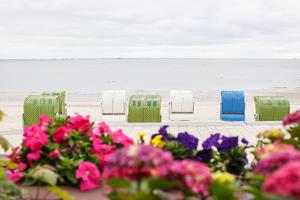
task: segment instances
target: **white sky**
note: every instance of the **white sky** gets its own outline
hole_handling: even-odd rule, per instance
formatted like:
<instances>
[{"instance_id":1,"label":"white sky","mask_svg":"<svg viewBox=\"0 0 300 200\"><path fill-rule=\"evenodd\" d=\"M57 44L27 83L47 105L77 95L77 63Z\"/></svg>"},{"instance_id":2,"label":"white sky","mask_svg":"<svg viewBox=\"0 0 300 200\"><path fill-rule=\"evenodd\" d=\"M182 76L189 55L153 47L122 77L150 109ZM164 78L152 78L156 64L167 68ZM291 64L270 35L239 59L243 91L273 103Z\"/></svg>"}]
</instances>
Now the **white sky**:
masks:
<instances>
[{"instance_id":1,"label":"white sky","mask_svg":"<svg viewBox=\"0 0 300 200\"><path fill-rule=\"evenodd\" d=\"M170 57L229 58L300 58L300 0L152 0L20 0L0 0L0 58L74 58L141 57Z\"/></svg>"}]
</instances>

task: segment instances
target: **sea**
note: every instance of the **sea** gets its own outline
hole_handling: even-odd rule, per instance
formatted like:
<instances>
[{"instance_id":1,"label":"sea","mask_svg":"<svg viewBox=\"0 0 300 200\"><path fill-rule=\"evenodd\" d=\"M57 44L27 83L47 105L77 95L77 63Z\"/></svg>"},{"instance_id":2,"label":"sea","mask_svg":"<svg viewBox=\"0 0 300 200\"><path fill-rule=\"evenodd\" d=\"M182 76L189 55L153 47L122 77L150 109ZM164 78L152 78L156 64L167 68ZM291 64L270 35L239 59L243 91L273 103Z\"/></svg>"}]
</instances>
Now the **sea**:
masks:
<instances>
[{"instance_id":1,"label":"sea","mask_svg":"<svg viewBox=\"0 0 300 200\"><path fill-rule=\"evenodd\" d=\"M300 90L300 59L224 59L158 58L104 58L102 59L5 59L0 60L0 94L15 92L32 93L44 91L59 90L65 90L70 93L75 94L96 94L104 90L113 90L117 89L126 90L133 93L154 92L166 92L170 90L190 90L198 92L210 93L222 90L247 90L251 91L274 90L286 91L291 90Z\"/></svg>"}]
</instances>

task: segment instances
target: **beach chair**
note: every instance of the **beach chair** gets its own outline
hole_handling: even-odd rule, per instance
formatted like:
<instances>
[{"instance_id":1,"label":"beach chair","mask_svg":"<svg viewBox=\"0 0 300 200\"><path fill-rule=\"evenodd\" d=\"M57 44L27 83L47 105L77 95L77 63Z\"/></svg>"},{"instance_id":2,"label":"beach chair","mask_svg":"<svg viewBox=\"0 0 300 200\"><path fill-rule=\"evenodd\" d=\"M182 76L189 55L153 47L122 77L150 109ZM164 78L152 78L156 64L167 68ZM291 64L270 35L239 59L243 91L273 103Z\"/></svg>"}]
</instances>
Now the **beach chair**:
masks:
<instances>
[{"instance_id":1,"label":"beach chair","mask_svg":"<svg viewBox=\"0 0 300 200\"><path fill-rule=\"evenodd\" d=\"M131 96L129 101L128 108L128 115L127 119L129 123L140 122L144 122L144 108L146 101L146 96L142 95L133 95L135 96Z\"/></svg>"},{"instance_id":2,"label":"beach chair","mask_svg":"<svg viewBox=\"0 0 300 200\"><path fill-rule=\"evenodd\" d=\"M245 121L245 96L243 91L221 91L221 96L220 115L220 119L224 121Z\"/></svg>"},{"instance_id":3,"label":"beach chair","mask_svg":"<svg viewBox=\"0 0 300 200\"><path fill-rule=\"evenodd\" d=\"M254 97L255 105L255 111L256 109L255 119L258 121L279 121L283 120L284 117L290 113L290 105L289 101L285 97L279 96L256 96Z\"/></svg>"},{"instance_id":4,"label":"beach chair","mask_svg":"<svg viewBox=\"0 0 300 200\"><path fill-rule=\"evenodd\" d=\"M120 90L108 90L102 92L102 114L105 115L125 115L126 107L126 91Z\"/></svg>"},{"instance_id":5,"label":"beach chair","mask_svg":"<svg viewBox=\"0 0 300 200\"><path fill-rule=\"evenodd\" d=\"M67 112L65 100L65 91L58 91L56 92L45 92L41 94L44 95L48 95L52 96L50 95L58 96L59 98L59 114L64 115L62 116L66 116L67 114Z\"/></svg>"},{"instance_id":6,"label":"beach chair","mask_svg":"<svg viewBox=\"0 0 300 200\"><path fill-rule=\"evenodd\" d=\"M60 114L60 99L58 95L32 95L28 97L27 97L24 102L23 125L25 127L30 126L39 122L40 116L42 114L49 116L47 117L53 118L58 115Z\"/></svg>"},{"instance_id":7,"label":"beach chair","mask_svg":"<svg viewBox=\"0 0 300 200\"><path fill-rule=\"evenodd\" d=\"M133 95L135 96L131 96L129 101L128 108L128 115L127 119L129 123L144 122L160 122L161 120L161 116L160 112L161 108L161 98L160 96L152 95L144 96L146 95Z\"/></svg>"},{"instance_id":8,"label":"beach chair","mask_svg":"<svg viewBox=\"0 0 300 200\"><path fill-rule=\"evenodd\" d=\"M192 92L193 91L178 91L172 90L174 91L170 91L170 95L169 110L170 120L188 120L193 119L194 113L194 96Z\"/></svg>"},{"instance_id":9,"label":"beach chair","mask_svg":"<svg viewBox=\"0 0 300 200\"><path fill-rule=\"evenodd\" d=\"M160 112L161 108L161 96L155 95L150 95L146 97L146 104L144 110L144 122L161 122L161 116Z\"/></svg>"}]
</instances>

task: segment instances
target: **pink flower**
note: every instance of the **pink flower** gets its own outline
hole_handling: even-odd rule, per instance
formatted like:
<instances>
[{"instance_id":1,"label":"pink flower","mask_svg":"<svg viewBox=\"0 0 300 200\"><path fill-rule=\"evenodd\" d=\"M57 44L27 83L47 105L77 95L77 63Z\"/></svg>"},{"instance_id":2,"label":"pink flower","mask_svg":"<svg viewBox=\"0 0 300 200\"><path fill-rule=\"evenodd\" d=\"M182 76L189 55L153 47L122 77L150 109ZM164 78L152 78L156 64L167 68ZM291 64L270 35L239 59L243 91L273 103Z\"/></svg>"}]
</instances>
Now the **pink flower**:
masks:
<instances>
[{"instance_id":1,"label":"pink flower","mask_svg":"<svg viewBox=\"0 0 300 200\"><path fill-rule=\"evenodd\" d=\"M90 117L89 116L83 117L82 115L76 114L76 116L74 117L70 117L69 120L70 124L71 122L70 127L71 129L75 129L79 131L81 131L85 133L88 133L89 129L92 127L92 123L89 120Z\"/></svg>"},{"instance_id":2,"label":"pink flower","mask_svg":"<svg viewBox=\"0 0 300 200\"><path fill-rule=\"evenodd\" d=\"M110 134L113 132L109 129L111 128L104 122L101 122L97 125L99 125L98 129L101 134L106 133Z\"/></svg>"},{"instance_id":3,"label":"pink flower","mask_svg":"<svg viewBox=\"0 0 300 200\"><path fill-rule=\"evenodd\" d=\"M180 161L174 161L174 162L171 166L171 171L176 178L177 175L189 189L196 193L200 194L204 196L208 196L209 192L209 186L212 182L212 178L211 175L210 170L206 165L201 163L197 161L189 160L184 160Z\"/></svg>"},{"instance_id":4,"label":"pink flower","mask_svg":"<svg viewBox=\"0 0 300 200\"><path fill-rule=\"evenodd\" d=\"M71 130L71 129L65 126L62 126L58 128L54 131L52 138L54 142L59 144L63 142L64 142L65 138L66 135L70 134Z\"/></svg>"},{"instance_id":5,"label":"pink flower","mask_svg":"<svg viewBox=\"0 0 300 200\"><path fill-rule=\"evenodd\" d=\"M40 156L40 152L39 151L35 151L35 152L28 153L27 156L26 156L30 163L32 163L32 161L34 161L39 160Z\"/></svg>"},{"instance_id":6,"label":"pink flower","mask_svg":"<svg viewBox=\"0 0 300 200\"><path fill-rule=\"evenodd\" d=\"M12 162L17 163L18 163L20 159L20 147L15 147L15 149L14 147L10 155L9 153L7 156L7 158L9 158Z\"/></svg>"},{"instance_id":7,"label":"pink flower","mask_svg":"<svg viewBox=\"0 0 300 200\"><path fill-rule=\"evenodd\" d=\"M126 135L125 135L121 129L118 130L114 132L113 132L111 136L112 136L113 143L118 144L122 144L124 146L128 146L134 143L133 140Z\"/></svg>"},{"instance_id":8,"label":"pink flower","mask_svg":"<svg viewBox=\"0 0 300 200\"><path fill-rule=\"evenodd\" d=\"M300 199L300 161L292 161L282 167L267 177L263 184L263 189L267 192L277 195L286 196L291 197L295 199Z\"/></svg>"},{"instance_id":9,"label":"pink flower","mask_svg":"<svg viewBox=\"0 0 300 200\"><path fill-rule=\"evenodd\" d=\"M14 171L6 175L7 178L13 182L16 183L18 182L23 178L24 174L17 170Z\"/></svg>"},{"instance_id":10,"label":"pink flower","mask_svg":"<svg viewBox=\"0 0 300 200\"><path fill-rule=\"evenodd\" d=\"M48 154L48 157L51 158L56 158L60 156L60 151L57 149L54 150Z\"/></svg>"},{"instance_id":11,"label":"pink flower","mask_svg":"<svg viewBox=\"0 0 300 200\"><path fill-rule=\"evenodd\" d=\"M42 130L42 128L36 125L34 125L32 126L24 129L24 138L23 140L25 148L26 147L33 151L38 151L48 143L48 137L46 133Z\"/></svg>"},{"instance_id":12,"label":"pink flower","mask_svg":"<svg viewBox=\"0 0 300 200\"><path fill-rule=\"evenodd\" d=\"M275 144L268 144L266 145L262 148L256 151L256 155L258 159L261 159L269 157L271 154L281 152L292 151L296 151L295 147L293 145L289 144L279 144L273 143Z\"/></svg>"},{"instance_id":13,"label":"pink flower","mask_svg":"<svg viewBox=\"0 0 300 200\"><path fill-rule=\"evenodd\" d=\"M283 121L283 125L285 126L293 124L300 124L300 110L298 110L288 115Z\"/></svg>"},{"instance_id":14,"label":"pink flower","mask_svg":"<svg viewBox=\"0 0 300 200\"><path fill-rule=\"evenodd\" d=\"M41 113L40 118L38 125L39 126L45 131L47 131L48 127L49 124L53 122L54 121L47 116L47 115L42 114Z\"/></svg>"},{"instance_id":15,"label":"pink flower","mask_svg":"<svg viewBox=\"0 0 300 200\"><path fill-rule=\"evenodd\" d=\"M80 186L81 191L85 191L97 188L99 186L100 178L100 173L96 165L90 162L81 162L76 172L76 178L78 179L82 179Z\"/></svg>"},{"instance_id":16,"label":"pink flower","mask_svg":"<svg viewBox=\"0 0 300 200\"><path fill-rule=\"evenodd\" d=\"M271 154L269 157L259 160L257 164L254 169L254 172L258 173L267 174L272 172L276 170L287 163L293 161L300 161L300 152L293 150L291 151L279 152Z\"/></svg>"},{"instance_id":17,"label":"pink flower","mask_svg":"<svg viewBox=\"0 0 300 200\"><path fill-rule=\"evenodd\" d=\"M24 171L27 167L26 163L20 162L18 166L18 168L20 171Z\"/></svg>"}]
</instances>

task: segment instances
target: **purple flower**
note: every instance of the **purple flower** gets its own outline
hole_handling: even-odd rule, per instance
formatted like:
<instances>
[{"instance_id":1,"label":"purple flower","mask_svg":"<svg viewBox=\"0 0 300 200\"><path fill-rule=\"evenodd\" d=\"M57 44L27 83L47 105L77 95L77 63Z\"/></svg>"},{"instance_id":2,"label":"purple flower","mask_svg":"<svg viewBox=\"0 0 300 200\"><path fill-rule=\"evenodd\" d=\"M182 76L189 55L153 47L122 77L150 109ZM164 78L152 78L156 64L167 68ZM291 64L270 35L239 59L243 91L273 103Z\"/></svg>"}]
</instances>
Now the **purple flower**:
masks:
<instances>
[{"instance_id":1,"label":"purple flower","mask_svg":"<svg viewBox=\"0 0 300 200\"><path fill-rule=\"evenodd\" d=\"M219 143L218 142L220 138L220 133L215 133L217 134L211 134L211 136L202 143L202 145L203 149L208 150L206 149L211 149L214 145L215 147L218 146Z\"/></svg>"},{"instance_id":2,"label":"purple flower","mask_svg":"<svg viewBox=\"0 0 300 200\"><path fill-rule=\"evenodd\" d=\"M247 140L244 138L242 138L241 142L246 145L250 144L249 143L248 140Z\"/></svg>"},{"instance_id":3,"label":"purple flower","mask_svg":"<svg viewBox=\"0 0 300 200\"><path fill-rule=\"evenodd\" d=\"M167 131L167 128L170 126L167 125L165 125L161 127L160 128L158 132L160 133L155 134L154 133L151 137L152 140L155 136L159 135L162 135L164 140L166 141L170 140L169 135Z\"/></svg>"},{"instance_id":4,"label":"purple flower","mask_svg":"<svg viewBox=\"0 0 300 200\"><path fill-rule=\"evenodd\" d=\"M238 143L238 136L232 137L222 136L221 140L222 142L216 146L219 151L224 152L225 152L235 147L237 147Z\"/></svg>"},{"instance_id":5,"label":"purple flower","mask_svg":"<svg viewBox=\"0 0 300 200\"><path fill-rule=\"evenodd\" d=\"M192 158L191 159L206 163L208 163L210 160L212 156L212 150L210 149L206 149L208 150L202 150L197 152L196 156Z\"/></svg>"},{"instance_id":6,"label":"purple flower","mask_svg":"<svg viewBox=\"0 0 300 200\"><path fill-rule=\"evenodd\" d=\"M197 138L194 136L186 132L184 133L179 133L176 140L180 143L184 145L187 148L191 150L196 150L198 145L198 138Z\"/></svg>"}]
</instances>

